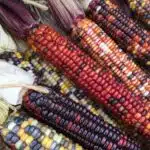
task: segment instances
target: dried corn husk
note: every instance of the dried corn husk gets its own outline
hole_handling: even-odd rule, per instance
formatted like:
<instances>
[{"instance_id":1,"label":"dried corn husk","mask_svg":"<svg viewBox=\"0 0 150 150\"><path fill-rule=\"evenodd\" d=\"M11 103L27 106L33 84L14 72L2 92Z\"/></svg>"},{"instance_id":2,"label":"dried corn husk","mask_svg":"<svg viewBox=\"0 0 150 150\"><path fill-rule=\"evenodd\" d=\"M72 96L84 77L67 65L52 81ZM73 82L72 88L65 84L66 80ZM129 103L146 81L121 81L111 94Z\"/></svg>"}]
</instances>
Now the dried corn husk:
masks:
<instances>
[{"instance_id":1,"label":"dried corn husk","mask_svg":"<svg viewBox=\"0 0 150 150\"><path fill-rule=\"evenodd\" d=\"M47 4L46 0L21 0L26 4L31 5L36 7L44 11L48 10Z\"/></svg>"},{"instance_id":2,"label":"dried corn husk","mask_svg":"<svg viewBox=\"0 0 150 150\"><path fill-rule=\"evenodd\" d=\"M0 63L0 97L1 97L6 100L9 104L13 105L17 105L20 104L20 95L22 92L24 88L20 87L12 88L8 88L4 87L4 89L2 86L10 84L18 84L22 85L23 84L27 84L31 85L34 81L34 76L31 74L17 67L6 62L1 60Z\"/></svg>"},{"instance_id":3,"label":"dried corn husk","mask_svg":"<svg viewBox=\"0 0 150 150\"><path fill-rule=\"evenodd\" d=\"M17 48L16 44L13 40L10 34L4 30L2 26L0 24L0 53L3 53L5 51L15 51Z\"/></svg>"}]
</instances>

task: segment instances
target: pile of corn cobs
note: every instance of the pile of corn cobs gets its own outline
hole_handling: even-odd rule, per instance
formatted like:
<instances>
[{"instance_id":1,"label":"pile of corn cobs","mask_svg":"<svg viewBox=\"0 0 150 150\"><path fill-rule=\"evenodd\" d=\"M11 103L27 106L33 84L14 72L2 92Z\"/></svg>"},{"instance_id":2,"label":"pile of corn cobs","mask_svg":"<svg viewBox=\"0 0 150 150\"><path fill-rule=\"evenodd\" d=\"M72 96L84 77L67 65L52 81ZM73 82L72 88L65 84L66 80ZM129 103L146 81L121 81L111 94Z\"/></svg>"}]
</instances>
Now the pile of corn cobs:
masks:
<instances>
[{"instance_id":1,"label":"pile of corn cobs","mask_svg":"<svg viewBox=\"0 0 150 150\"><path fill-rule=\"evenodd\" d=\"M150 36L149 32L150 22L150 2L147 0L66 0L45 0L41 1L35 0L8 0L0 1L0 62L4 61L35 77L33 85L22 85L29 89L17 97L22 100L20 109L15 105L15 110L8 105L13 111L9 111L5 122L0 125L0 149L29 150L81 150L85 149L92 150L150 150L150 46ZM55 26L61 32L67 31L67 37L54 30ZM4 104L0 102L0 113L3 115ZM46 88L46 93L37 88ZM0 90L0 97L6 101L3 95ZM5 73L1 71L0 76L5 76ZM22 44L22 38L26 42ZM52 26L52 22L57 25ZM4 82L0 81L0 86ZM46 26L45 22L50 24Z\"/></svg>"}]
</instances>

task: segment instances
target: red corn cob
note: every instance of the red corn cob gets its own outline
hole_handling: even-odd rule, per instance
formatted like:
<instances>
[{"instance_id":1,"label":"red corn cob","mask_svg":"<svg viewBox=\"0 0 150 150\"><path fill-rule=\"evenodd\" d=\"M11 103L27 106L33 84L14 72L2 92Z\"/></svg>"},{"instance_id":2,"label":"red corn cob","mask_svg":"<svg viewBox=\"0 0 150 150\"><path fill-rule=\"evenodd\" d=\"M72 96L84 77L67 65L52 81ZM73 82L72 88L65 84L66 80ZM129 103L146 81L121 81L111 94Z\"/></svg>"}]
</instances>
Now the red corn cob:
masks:
<instances>
[{"instance_id":1,"label":"red corn cob","mask_svg":"<svg viewBox=\"0 0 150 150\"><path fill-rule=\"evenodd\" d=\"M51 62L60 69L77 84L82 88L90 95L96 98L97 102L102 103L115 114L119 116L124 122L134 127L144 135L150 137L150 120L149 122L150 114L150 101L144 100L139 96L135 96L132 92L128 90L127 86L119 80L117 76L115 77L110 70L106 69L106 67L98 64L92 59L71 42L53 30L53 29L46 25L38 25L37 29L36 27L31 25L35 22L26 23L26 28L21 32L20 25L20 21L24 19L20 14L14 13L19 18L15 19L13 13L16 9L12 8L10 12L8 8L3 6L7 5L10 7L10 4L14 2L10 1L0 1L3 5L0 5L0 10L1 17L6 24L10 27L11 25L11 31L17 31L14 29L19 28L21 33L22 33L23 37L28 37L28 42L36 52L37 50L45 59ZM78 11L79 17L79 21L83 16L82 11ZM12 26L10 22L12 20L16 23ZM26 32L29 34L25 34L26 30L31 32ZM76 10L75 4L73 9ZM69 0L64 2L70 2ZM5 18L9 17L9 20ZM16 19L21 18L18 20Z\"/></svg>"},{"instance_id":2,"label":"red corn cob","mask_svg":"<svg viewBox=\"0 0 150 150\"><path fill-rule=\"evenodd\" d=\"M28 37L28 42L34 50L38 51L44 58L51 62L60 69L64 71L67 76L68 76L92 96L96 98L99 103L103 103L107 108L112 110L116 114L123 120L127 123L137 128L141 131L146 135L150 136L150 123L149 119L150 107L150 102L145 100L145 101L140 97L138 97L133 94L127 89L125 85L121 83L114 77L110 71L103 66L97 65L92 59L73 44L68 40L56 32L50 27L45 25L41 25L41 26L32 32L30 37Z\"/></svg>"},{"instance_id":3,"label":"red corn cob","mask_svg":"<svg viewBox=\"0 0 150 150\"><path fill-rule=\"evenodd\" d=\"M149 71L150 65L150 37L148 32L144 30L135 22L130 18L123 13L117 6L113 4L109 1L109 2L98 0L91 0L93 1L89 4L88 11L89 16L113 38L125 51L129 53L143 66Z\"/></svg>"}]
</instances>

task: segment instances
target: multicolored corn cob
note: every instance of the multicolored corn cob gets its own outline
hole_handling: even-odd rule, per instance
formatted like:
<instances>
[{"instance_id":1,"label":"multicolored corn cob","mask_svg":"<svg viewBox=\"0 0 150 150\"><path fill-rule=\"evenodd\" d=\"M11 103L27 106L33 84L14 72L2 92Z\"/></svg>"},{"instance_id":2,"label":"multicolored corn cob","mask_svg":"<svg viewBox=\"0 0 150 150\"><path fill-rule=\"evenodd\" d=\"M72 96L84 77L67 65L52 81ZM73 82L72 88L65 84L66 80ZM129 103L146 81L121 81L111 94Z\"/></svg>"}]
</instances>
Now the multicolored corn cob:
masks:
<instances>
[{"instance_id":1,"label":"multicolored corn cob","mask_svg":"<svg viewBox=\"0 0 150 150\"><path fill-rule=\"evenodd\" d=\"M85 107L62 96L53 91L50 87L49 89L49 93L48 95L44 95L33 91L28 91L26 95L24 97L24 107L39 118L58 129L65 134L66 134L73 138L78 142L83 145L84 148L89 149L95 150L102 149L131 149L135 150L136 149L140 149L140 146L130 139L119 130L104 122L102 118L94 115L88 111Z\"/></svg>"},{"instance_id":2,"label":"multicolored corn cob","mask_svg":"<svg viewBox=\"0 0 150 150\"><path fill-rule=\"evenodd\" d=\"M133 56L137 61L149 71L150 67L150 37L148 32L143 29L135 22L130 18L123 13L118 7L110 2L98 0L92 0L92 1L89 5L88 9L88 13L90 17L91 18L101 27L127 52Z\"/></svg>"},{"instance_id":3,"label":"multicolored corn cob","mask_svg":"<svg viewBox=\"0 0 150 150\"><path fill-rule=\"evenodd\" d=\"M83 19L77 23L72 32L72 36L76 42L80 44L82 48L86 50L92 57L94 59L102 65L108 66L115 75L119 77L121 81L127 85L131 91L137 95L140 95L150 99L150 80L147 74L142 70L127 56L107 34L93 22L87 19Z\"/></svg>"},{"instance_id":4,"label":"multicolored corn cob","mask_svg":"<svg viewBox=\"0 0 150 150\"><path fill-rule=\"evenodd\" d=\"M28 37L28 42L32 47L36 51L40 53L44 58L51 62L60 69L63 70L66 75L82 88L90 95L96 98L97 102L104 104L107 108L111 110L121 118L127 123L137 128L141 131L146 135L150 135L150 123L149 119L150 109L150 102L134 95L119 79L116 75L116 77L104 66L98 64L76 46L67 39L62 36L47 25L41 25L32 32L30 37Z\"/></svg>"},{"instance_id":5,"label":"multicolored corn cob","mask_svg":"<svg viewBox=\"0 0 150 150\"><path fill-rule=\"evenodd\" d=\"M82 150L83 148L79 145L73 142L69 139L67 138L63 135L57 132L53 129L28 116L28 115L23 112L21 112L9 117L7 122L5 123L3 128L0 131L3 138L4 142L8 145L14 150L49 150L47 149L55 150L53 149L62 150Z\"/></svg>"},{"instance_id":6,"label":"multicolored corn cob","mask_svg":"<svg viewBox=\"0 0 150 150\"><path fill-rule=\"evenodd\" d=\"M93 101L89 99L81 89L75 87L70 80L69 80L52 65L41 59L38 54L37 54L31 50L22 54L18 52L5 52L5 53L0 55L0 59L3 59L10 63L15 65L35 75L39 78L40 78L40 83L42 83L52 87L54 89L59 93L60 93L66 96L72 100L83 105L93 113L96 115L102 116L104 120L113 125L113 126L117 126L116 122L112 119L104 112L102 107L99 105L98 105Z\"/></svg>"},{"instance_id":7,"label":"multicolored corn cob","mask_svg":"<svg viewBox=\"0 0 150 150\"><path fill-rule=\"evenodd\" d=\"M127 3L131 9L135 14L135 17L139 20L140 20L147 25L150 30L150 1L148 0L124 0L126 3L127 1Z\"/></svg>"}]
</instances>

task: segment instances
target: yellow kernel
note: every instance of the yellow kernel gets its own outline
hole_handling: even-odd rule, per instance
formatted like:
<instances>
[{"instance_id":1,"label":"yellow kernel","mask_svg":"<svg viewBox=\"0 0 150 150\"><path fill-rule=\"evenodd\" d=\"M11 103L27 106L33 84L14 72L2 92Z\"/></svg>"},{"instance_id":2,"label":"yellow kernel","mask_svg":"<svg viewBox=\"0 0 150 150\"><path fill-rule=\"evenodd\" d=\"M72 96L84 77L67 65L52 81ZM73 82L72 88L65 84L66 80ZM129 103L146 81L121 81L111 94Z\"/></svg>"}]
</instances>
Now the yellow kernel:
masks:
<instances>
[{"instance_id":1,"label":"yellow kernel","mask_svg":"<svg viewBox=\"0 0 150 150\"><path fill-rule=\"evenodd\" d=\"M137 50L133 50L132 53L135 54L137 53Z\"/></svg>"},{"instance_id":2,"label":"yellow kernel","mask_svg":"<svg viewBox=\"0 0 150 150\"><path fill-rule=\"evenodd\" d=\"M68 88L64 85L65 86L61 86L61 90L63 94L66 94L68 92Z\"/></svg>"},{"instance_id":3,"label":"yellow kernel","mask_svg":"<svg viewBox=\"0 0 150 150\"><path fill-rule=\"evenodd\" d=\"M22 137L24 133L24 130L22 129L20 129L18 133L18 136Z\"/></svg>"},{"instance_id":4,"label":"yellow kernel","mask_svg":"<svg viewBox=\"0 0 150 150\"><path fill-rule=\"evenodd\" d=\"M44 146L47 145L48 141L49 143L49 139L46 135L46 138L45 136L42 142L43 147Z\"/></svg>"},{"instance_id":5,"label":"yellow kernel","mask_svg":"<svg viewBox=\"0 0 150 150\"><path fill-rule=\"evenodd\" d=\"M82 150L82 147L80 145L76 144L76 149L78 150Z\"/></svg>"},{"instance_id":6,"label":"yellow kernel","mask_svg":"<svg viewBox=\"0 0 150 150\"><path fill-rule=\"evenodd\" d=\"M147 65L150 65L150 61L147 61Z\"/></svg>"},{"instance_id":7,"label":"yellow kernel","mask_svg":"<svg viewBox=\"0 0 150 150\"><path fill-rule=\"evenodd\" d=\"M60 150L67 150L63 147L61 147Z\"/></svg>"},{"instance_id":8,"label":"yellow kernel","mask_svg":"<svg viewBox=\"0 0 150 150\"><path fill-rule=\"evenodd\" d=\"M30 150L30 147L28 146L23 149L25 150Z\"/></svg>"},{"instance_id":9,"label":"yellow kernel","mask_svg":"<svg viewBox=\"0 0 150 150\"><path fill-rule=\"evenodd\" d=\"M23 141L27 141L26 140L29 136L27 134L23 134L22 137L19 138Z\"/></svg>"},{"instance_id":10,"label":"yellow kernel","mask_svg":"<svg viewBox=\"0 0 150 150\"><path fill-rule=\"evenodd\" d=\"M28 121L24 121L21 126L22 128L26 128L29 124Z\"/></svg>"},{"instance_id":11,"label":"yellow kernel","mask_svg":"<svg viewBox=\"0 0 150 150\"><path fill-rule=\"evenodd\" d=\"M26 139L25 143L26 141L27 145L30 145L32 143L33 139L33 138L34 137L30 136Z\"/></svg>"},{"instance_id":12,"label":"yellow kernel","mask_svg":"<svg viewBox=\"0 0 150 150\"><path fill-rule=\"evenodd\" d=\"M136 5L133 3L130 4L130 5L133 10L136 8Z\"/></svg>"},{"instance_id":13,"label":"yellow kernel","mask_svg":"<svg viewBox=\"0 0 150 150\"><path fill-rule=\"evenodd\" d=\"M68 149L72 149L73 146L72 143L69 143Z\"/></svg>"},{"instance_id":14,"label":"yellow kernel","mask_svg":"<svg viewBox=\"0 0 150 150\"><path fill-rule=\"evenodd\" d=\"M21 54L18 52L16 52L17 59L18 58L22 58Z\"/></svg>"},{"instance_id":15,"label":"yellow kernel","mask_svg":"<svg viewBox=\"0 0 150 150\"><path fill-rule=\"evenodd\" d=\"M37 120L33 120L31 124L31 125L36 126L37 126L38 122Z\"/></svg>"},{"instance_id":16,"label":"yellow kernel","mask_svg":"<svg viewBox=\"0 0 150 150\"><path fill-rule=\"evenodd\" d=\"M142 1L142 2L141 6L144 7L146 5L145 1Z\"/></svg>"},{"instance_id":17,"label":"yellow kernel","mask_svg":"<svg viewBox=\"0 0 150 150\"><path fill-rule=\"evenodd\" d=\"M9 131L7 129L3 129L2 131L2 135L5 136L7 135Z\"/></svg>"},{"instance_id":18,"label":"yellow kernel","mask_svg":"<svg viewBox=\"0 0 150 150\"><path fill-rule=\"evenodd\" d=\"M91 111L92 112L95 114L97 114L97 112L95 108L92 108Z\"/></svg>"},{"instance_id":19,"label":"yellow kernel","mask_svg":"<svg viewBox=\"0 0 150 150\"><path fill-rule=\"evenodd\" d=\"M49 149L51 146L53 141L51 140L53 139L49 139L46 144L45 146L44 144L45 148Z\"/></svg>"},{"instance_id":20,"label":"yellow kernel","mask_svg":"<svg viewBox=\"0 0 150 150\"><path fill-rule=\"evenodd\" d=\"M13 116L17 116L16 117L21 115L18 113L17 113Z\"/></svg>"}]
</instances>

